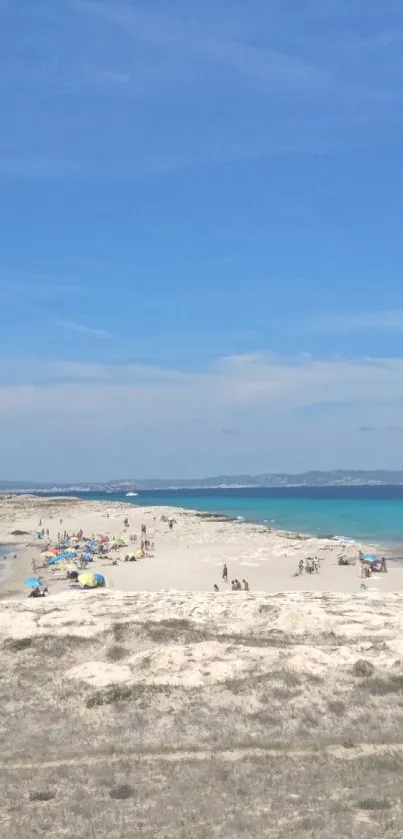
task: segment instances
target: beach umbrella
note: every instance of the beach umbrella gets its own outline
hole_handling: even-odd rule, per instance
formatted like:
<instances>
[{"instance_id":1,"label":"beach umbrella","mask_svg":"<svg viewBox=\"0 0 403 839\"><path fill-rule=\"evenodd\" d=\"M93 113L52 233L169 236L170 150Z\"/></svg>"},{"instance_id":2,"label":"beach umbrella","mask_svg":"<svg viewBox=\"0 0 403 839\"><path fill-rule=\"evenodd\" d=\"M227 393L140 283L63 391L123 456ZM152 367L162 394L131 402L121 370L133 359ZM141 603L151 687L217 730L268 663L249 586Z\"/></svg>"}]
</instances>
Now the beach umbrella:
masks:
<instances>
[{"instance_id":1,"label":"beach umbrella","mask_svg":"<svg viewBox=\"0 0 403 839\"><path fill-rule=\"evenodd\" d=\"M105 586L105 578L102 574L96 573L94 573L93 576L94 577L96 581L98 586Z\"/></svg>"},{"instance_id":2,"label":"beach umbrella","mask_svg":"<svg viewBox=\"0 0 403 839\"><path fill-rule=\"evenodd\" d=\"M365 555L363 559L364 562L373 563L379 562L378 557L375 555Z\"/></svg>"},{"instance_id":3,"label":"beach umbrella","mask_svg":"<svg viewBox=\"0 0 403 839\"><path fill-rule=\"evenodd\" d=\"M109 542L109 537L107 536L103 536L100 538L100 542L102 543L106 543Z\"/></svg>"},{"instance_id":4,"label":"beach umbrella","mask_svg":"<svg viewBox=\"0 0 403 839\"><path fill-rule=\"evenodd\" d=\"M43 585L43 583L39 578L35 577L32 577L25 579L23 583L24 585L33 588L41 588Z\"/></svg>"},{"instance_id":5,"label":"beach umbrella","mask_svg":"<svg viewBox=\"0 0 403 839\"><path fill-rule=\"evenodd\" d=\"M77 552L74 550L69 550L64 552L63 556L67 558L76 558L77 556Z\"/></svg>"},{"instance_id":6,"label":"beach umbrella","mask_svg":"<svg viewBox=\"0 0 403 839\"><path fill-rule=\"evenodd\" d=\"M87 572L81 573L78 578L78 581L82 586L87 587L96 587L98 584L93 574Z\"/></svg>"},{"instance_id":7,"label":"beach umbrella","mask_svg":"<svg viewBox=\"0 0 403 839\"><path fill-rule=\"evenodd\" d=\"M62 561L66 558L63 554L60 554L49 558L47 565L48 563L48 566L52 566Z\"/></svg>"}]
</instances>

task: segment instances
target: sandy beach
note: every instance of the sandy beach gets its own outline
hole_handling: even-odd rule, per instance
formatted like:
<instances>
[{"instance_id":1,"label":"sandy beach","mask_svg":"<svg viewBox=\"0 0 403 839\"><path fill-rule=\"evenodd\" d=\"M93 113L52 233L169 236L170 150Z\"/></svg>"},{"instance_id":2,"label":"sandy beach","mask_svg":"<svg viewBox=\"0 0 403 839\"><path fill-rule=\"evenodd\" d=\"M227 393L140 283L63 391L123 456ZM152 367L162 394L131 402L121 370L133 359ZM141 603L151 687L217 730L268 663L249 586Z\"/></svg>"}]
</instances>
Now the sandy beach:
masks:
<instances>
[{"instance_id":1,"label":"sandy beach","mask_svg":"<svg viewBox=\"0 0 403 839\"><path fill-rule=\"evenodd\" d=\"M0 499L0 542L18 546L17 558L9 560L0 591L0 657L1 671L0 742L3 803L0 815L0 833L13 839L46 832L50 839L84 839L89 833L102 839L124 839L136 835L149 839L261 839L350 836L355 839L401 838L403 819L400 778L403 765L402 722L402 568L389 561L387 574L374 574L363 591L358 564L338 566L339 555L357 558L359 545L268 531L263 527L209 518L189 511L51 498L11 497ZM34 536L40 521L54 543L61 531L124 536L131 546L116 550L117 565L98 557L93 564L108 580L108 588L71 591L64 572L42 571L50 596L31 600L22 580L40 560L45 541ZM154 547L153 554L135 562L124 562L125 553L133 551L130 534L140 538L143 524ZM220 579L223 562L228 565L229 578L248 579L250 591L234 591ZM320 557L320 572L295 576L300 558ZM160 516L176 518L173 529Z\"/></svg>"},{"instance_id":2,"label":"sandy beach","mask_svg":"<svg viewBox=\"0 0 403 839\"><path fill-rule=\"evenodd\" d=\"M81 528L86 536L103 534L111 539L123 536L128 546L94 560L90 569L106 576L108 588L118 591L155 591L166 590L210 592L217 585L220 591L232 594L231 579L247 580L252 592L302 591L358 593L363 582L358 562L358 551L389 556L388 552L374 546L271 530L263 526L233 521L181 509L161 507L137 507L131 504L87 501L71 498L45 498L30 496L8 496L0 499L0 544L16 544L17 558L6 559L6 569L0 584L0 593L3 598L26 596L22 581L32 573L33 559L38 566L43 562L42 553L47 542L56 543L59 534L65 531L72 535ZM388 559L388 574L374 574L365 582L370 588L384 592L401 591L403 587L402 566ZM140 546L142 524L147 527L147 537L154 546L150 555L133 562L124 562L124 558ZM51 594L67 589L66 575L54 570L40 570ZM317 556L320 562L320 573L297 573L299 560ZM38 539L35 533L40 529L49 530L49 538ZM222 581L222 570L224 562L228 568L228 584ZM339 556L346 556L353 564L340 567ZM175 521L172 531L164 517ZM129 538L134 535L138 538L134 545ZM127 528L124 523L126 516L130 520ZM20 530L24 535L11 535ZM112 566L111 558L118 562Z\"/></svg>"}]
</instances>

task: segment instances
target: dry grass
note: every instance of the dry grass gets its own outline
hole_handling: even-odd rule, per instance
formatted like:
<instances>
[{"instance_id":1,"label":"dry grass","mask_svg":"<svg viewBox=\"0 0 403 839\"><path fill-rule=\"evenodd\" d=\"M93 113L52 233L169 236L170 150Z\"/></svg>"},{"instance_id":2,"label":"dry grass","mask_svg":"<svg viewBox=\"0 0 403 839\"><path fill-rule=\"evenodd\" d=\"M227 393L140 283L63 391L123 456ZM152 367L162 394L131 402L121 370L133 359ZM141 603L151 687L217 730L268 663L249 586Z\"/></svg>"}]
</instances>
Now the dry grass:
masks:
<instances>
[{"instance_id":1,"label":"dry grass","mask_svg":"<svg viewBox=\"0 0 403 839\"><path fill-rule=\"evenodd\" d=\"M77 638L71 625L60 638L49 634L18 639L3 639L1 647L0 765L0 834L12 839L47 836L51 839L132 839L290 839L380 839L401 839L403 828L401 784L403 749L394 746L402 740L403 712L397 696L403 689L403 677L393 653L386 667L387 647L366 654L360 642L335 640L334 633L321 632L298 668L298 650L312 645L312 633L301 641L300 634L267 630L231 633L221 624L217 632L207 620L196 624L187 619L139 623L138 619L111 623L110 629L91 638ZM201 684L188 684L185 677L173 684L153 682L156 659L208 640L220 645L215 661L200 663ZM94 661L127 669L139 651L145 655L129 681L97 688L82 681L65 678L70 667ZM214 666L225 666L231 654L244 665L234 675L213 679ZM197 657L181 656L190 668L197 668ZM343 664L346 651L351 651L350 664ZM333 612L337 607L337 598L331 598Z\"/></svg>"}]
</instances>

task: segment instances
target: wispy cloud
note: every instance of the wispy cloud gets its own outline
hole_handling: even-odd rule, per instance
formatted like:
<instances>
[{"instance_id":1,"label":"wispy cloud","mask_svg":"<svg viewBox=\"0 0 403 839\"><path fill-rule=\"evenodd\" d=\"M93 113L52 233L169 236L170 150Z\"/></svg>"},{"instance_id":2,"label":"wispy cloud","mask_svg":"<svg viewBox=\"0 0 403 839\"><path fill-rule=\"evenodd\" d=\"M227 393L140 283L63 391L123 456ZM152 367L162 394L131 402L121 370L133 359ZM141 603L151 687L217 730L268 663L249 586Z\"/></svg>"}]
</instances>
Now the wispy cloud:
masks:
<instances>
[{"instance_id":1,"label":"wispy cloud","mask_svg":"<svg viewBox=\"0 0 403 839\"><path fill-rule=\"evenodd\" d=\"M135 178L281 154L331 154L380 142L397 143L403 131L400 109L395 106L403 97L398 81L403 64L400 38L388 36L374 17L364 37L352 37L356 12L345 21L342 13L323 14L322 3L303 4L292 17L272 3L264 14L261 3L254 0L247 7L224 0L218 13L209 3L197 9L176 0L165 10L164 4L126 3L116 0L66 0L55 8L51 0L42 0L40 7L15 18L9 7L4 32L14 28L16 43L24 44L24 50L5 51L2 94L13 107L0 143L0 177L45 179L76 178ZM30 123L30 137L22 137L18 115L20 108Z\"/></svg>"},{"instance_id":2,"label":"wispy cloud","mask_svg":"<svg viewBox=\"0 0 403 839\"><path fill-rule=\"evenodd\" d=\"M54 319L52 322L55 326L74 332L91 336L108 339L112 337L112 334L106 330L87 326L73 321L69 321L58 319Z\"/></svg>"},{"instance_id":3,"label":"wispy cloud","mask_svg":"<svg viewBox=\"0 0 403 839\"><path fill-rule=\"evenodd\" d=\"M343 313L330 316L326 314L318 315L312 323L307 323L307 330L312 331L322 332L349 333L355 331L375 330L403 331L403 309L396 309L394 310L366 311L351 313Z\"/></svg>"},{"instance_id":4,"label":"wispy cloud","mask_svg":"<svg viewBox=\"0 0 403 839\"><path fill-rule=\"evenodd\" d=\"M16 452L9 442L24 440L23 428L30 424L29 447L41 453L41 461L29 460L37 478L43 475L43 453L59 478L112 474L118 463L134 474L200 474L228 472L303 470L310 467L335 468L341 463L359 468L364 464L388 468L396 464L396 440L393 431L398 430L403 401L403 359L312 359L253 355L219 358L202 370L190 371L135 364L90 364L74 362L0 360L0 455L4 470L15 463ZM299 410L319 404L330 406L328 412ZM372 425L359 424L369 415ZM377 433L377 447L373 447L373 431ZM226 445L219 445L225 434Z\"/></svg>"}]
</instances>

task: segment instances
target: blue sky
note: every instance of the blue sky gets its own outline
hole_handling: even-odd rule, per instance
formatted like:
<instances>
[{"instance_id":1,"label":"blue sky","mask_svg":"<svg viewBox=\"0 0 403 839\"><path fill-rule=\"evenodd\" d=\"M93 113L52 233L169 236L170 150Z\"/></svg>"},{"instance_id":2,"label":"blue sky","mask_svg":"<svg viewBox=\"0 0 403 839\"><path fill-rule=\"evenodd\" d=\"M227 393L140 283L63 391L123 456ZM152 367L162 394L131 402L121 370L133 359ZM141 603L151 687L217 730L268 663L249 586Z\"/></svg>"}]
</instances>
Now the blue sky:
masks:
<instances>
[{"instance_id":1,"label":"blue sky","mask_svg":"<svg viewBox=\"0 0 403 839\"><path fill-rule=\"evenodd\" d=\"M3 119L0 140L0 459L3 478L94 479L123 476L182 476L338 467L403 468L403 286L402 282L403 156L403 6L395 0L370 5L360 0L221 0L198 2L127 0L0 0L0 92Z\"/></svg>"}]
</instances>

